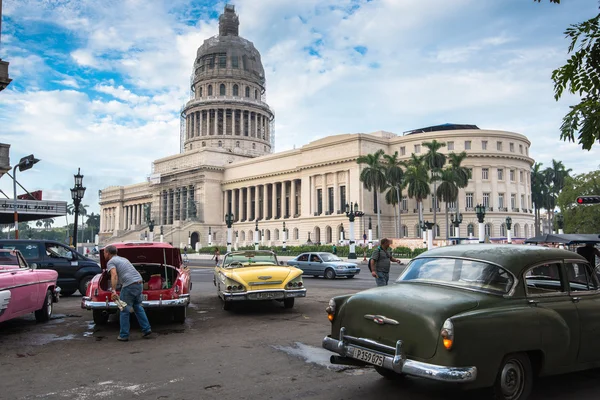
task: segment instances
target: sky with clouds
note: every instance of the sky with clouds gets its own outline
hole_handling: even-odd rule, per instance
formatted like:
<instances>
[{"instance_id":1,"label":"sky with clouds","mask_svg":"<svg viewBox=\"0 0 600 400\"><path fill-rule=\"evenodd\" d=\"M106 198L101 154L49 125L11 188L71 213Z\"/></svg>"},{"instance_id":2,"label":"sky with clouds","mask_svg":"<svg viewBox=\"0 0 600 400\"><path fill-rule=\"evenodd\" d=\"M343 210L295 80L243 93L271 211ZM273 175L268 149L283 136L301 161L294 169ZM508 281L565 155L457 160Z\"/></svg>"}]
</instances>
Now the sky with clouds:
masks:
<instances>
[{"instance_id":1,"label":"sky with clouds","mask_svg":"<svg viewBox=\"0 0 600 400\"><path fill-rule=\"evenodd\" d=\"M328 135L383 130L400 134L411 129L449 122L475 124L481 128L513 131L527 135L532 142L530 156L546 165L557 158L578 174L599 168L600 146L589 152L558 139L562 117L578 99L569 95L557 103L553 97L552 70L566 62L568 42L563 33L569 25L594 17L598 12L597 0L572 0L560 5L524 0L234 0L240 20L240 35L252 41L261 53L267 80L267 101L275 112L276 151L286 150ZM216 34L224 2L203 0L4 0L0 58L10 62L11 85L0 94L0 142L11 144L11 163L30 153L43 160L31 170L18 175L18 179L29 191L42 189L46 199L69 200L74 174L80 166L87 191L83 203L98 213L98 190L113 185L124 185L146 181L153 160L179 152L180 109L189 98L189 81L196 50L205 39ZM7 176L0 180L0 188L12 197L12 180Z\"/></svg>"}]
</instances>

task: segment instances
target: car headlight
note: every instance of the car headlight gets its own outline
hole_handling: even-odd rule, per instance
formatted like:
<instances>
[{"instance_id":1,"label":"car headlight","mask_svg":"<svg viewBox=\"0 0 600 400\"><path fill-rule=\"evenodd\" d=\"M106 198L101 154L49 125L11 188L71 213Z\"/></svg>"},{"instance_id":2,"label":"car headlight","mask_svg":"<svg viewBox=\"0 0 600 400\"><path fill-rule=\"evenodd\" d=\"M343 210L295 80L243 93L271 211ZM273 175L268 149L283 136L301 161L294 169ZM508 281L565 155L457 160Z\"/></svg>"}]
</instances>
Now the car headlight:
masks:
<instances>
[{"instance_id":1,"label":"car headlight","mask_svg":"<svg viewBox=\"0 0 600 400\"><path fill-rule=\"evenodd\" d=\"M236 292L245 291L245 286L240 283L231 279L227 279L226 285L226 291L232 292Z\"/></svg>"},{"instance_id":2,"label":"car headlight","mask_svg":"<svg viewBox=\"0 0 600 400\"><path fill-rule=\"evenodd\" d=\"M441 331L441 335L443 342L444 347L448 350L452 349L454 338L454 327L452 321L448 318L444 323Z\"/></svg>"},{"instance_id":3,"label":"car headlight","mask_svg":"<svg viewBox=\"0 0 600 400\"><path fill-rule=\"evenodd\" d=\"M336 303L334 299L332 299L334 298L330 299L328 306L326 309L326 311L328 315L328 320L331 322L333 322L335 315L336 307Z\"/></svg>"},{"instance_id":4,"label":"car headlight","mask_svg":"<svg viewBox=\"0 0 600 400\"><path fill-rule=\"evenodd\" d=\"M302 276L298 276L297 278L293 279L287 284L287 288L290 289L302 288L303 286Z\"/></svg>"},{"instance_id":5,"label":"car headlight","mask_svg":"<svg viewBox=\"0 0 600 400\"><path fill-rule=\"evenodd\" d=\"M338 270L342 270L347 268L344 266L336 266L337 271Z\"/></svg>"}]
</instances>

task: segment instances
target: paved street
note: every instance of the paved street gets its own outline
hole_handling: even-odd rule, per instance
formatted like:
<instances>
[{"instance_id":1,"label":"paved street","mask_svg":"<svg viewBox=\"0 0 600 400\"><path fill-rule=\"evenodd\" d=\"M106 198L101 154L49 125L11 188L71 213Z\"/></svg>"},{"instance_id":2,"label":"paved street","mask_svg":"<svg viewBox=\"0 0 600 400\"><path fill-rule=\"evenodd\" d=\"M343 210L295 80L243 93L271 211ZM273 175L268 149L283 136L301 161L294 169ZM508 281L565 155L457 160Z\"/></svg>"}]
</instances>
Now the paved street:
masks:
<instances>
[{"instance_id":1,"label":"paved street","mask_svg":"<svg viewBox=\"0 0 600 400\"><path fill-rule=\"evenodd\" d=\"M321 340L330 328L324 310L330 297L374 286L374 281L363 271L353 280L341 278L333 281L308 277L304 280L310 293L306 299L298 299L294 308L288 311L276 302L250 305L228 312L222 310L212 283L212 269L194 267L193 272L193 302L184 326L166 322L162 315L150 314L151 324L159 336L153 340L143 340L134 324L132 339L129 343L117 342L118 322L112 319L107 326L95 327L89 312L79 308L80 296L65 298L56 306L54 318L47 324L36 324L33 317L21 318L0 324L0 365L2 369L2 386L1 399L133 399L334 399L355 400L393 398L418 399L483 399L488 392L482 391L464 393L452 386L416 379L409 379L403 383L386 381L370 368L351 368L329 365L329 353L320 348ZM542 379L536 383L533 399L596 399L600 378L600 369L561 377ZM392 277L399 275L400 267L394 266Z\"/></svg>"}]
</instances>

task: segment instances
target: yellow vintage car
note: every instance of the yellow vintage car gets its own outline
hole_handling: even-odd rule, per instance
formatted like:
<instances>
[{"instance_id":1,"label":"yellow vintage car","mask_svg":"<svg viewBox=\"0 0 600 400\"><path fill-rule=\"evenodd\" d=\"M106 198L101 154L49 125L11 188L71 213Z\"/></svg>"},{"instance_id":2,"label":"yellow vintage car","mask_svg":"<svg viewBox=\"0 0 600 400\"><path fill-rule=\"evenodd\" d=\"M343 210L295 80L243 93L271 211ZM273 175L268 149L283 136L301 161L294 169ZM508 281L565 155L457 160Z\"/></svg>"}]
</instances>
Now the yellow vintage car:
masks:
<instances>
[{"instance_id":1,"label":"yellow vintage car","mask_svg":"<svg viewBox=\"0 0 600 400\"><path fill-rule=\"evenodd\" d=\"M302 270L294 267L280 265L274 252L263 250L256 251L241 251L227 253L220 264L215 267L213 282L217 288L218 296L221 298L224 310L230 310L233 303L243 301L276 300L282 302L285 308L292 308L296 297L305 297L307 292L302 279Z\"/></svg>"}]
</instances>

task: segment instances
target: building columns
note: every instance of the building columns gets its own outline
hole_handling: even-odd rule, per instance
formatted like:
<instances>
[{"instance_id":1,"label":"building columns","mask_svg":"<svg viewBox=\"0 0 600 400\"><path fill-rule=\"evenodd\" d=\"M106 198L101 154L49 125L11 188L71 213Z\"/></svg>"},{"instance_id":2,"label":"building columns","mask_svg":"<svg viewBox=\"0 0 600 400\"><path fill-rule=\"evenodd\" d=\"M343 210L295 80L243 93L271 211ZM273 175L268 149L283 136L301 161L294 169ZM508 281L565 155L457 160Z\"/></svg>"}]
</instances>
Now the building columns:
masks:
<instances>
[{"instance_id":1,"label":"building columns","mask_svg":"<svg viewBox=\"0 0 600 400\"><path fill-rule=\"evenodd\" d=\"M272 185L272 219L275 219L277 215L276 213L277 211L277 201L276 203L277 195L277 185L278 184L274 183Z\"/></svg>"},{"instance_id":2,"label":"building columns","mask_svg":"<svg viewBox=\"0 0 600 400\"><path fill-rule=\"evenodd\" d=\"M291 182L291 202L290 206L291 210L291 215L292 219L297 213L296 204L296 181L294 178Z\"/></svg>"},{"instance_id":3,"label":"building columns","mask_svg":"<svg viewBox=\"0 0 600 400\"><path fill-rule=\"evenodd\" d=\"M246 209L246 221L250 221L251 213L251 189L252 188L248 187L246 189L246 202L247 200Z\"/></svg>"}]
</instances>

